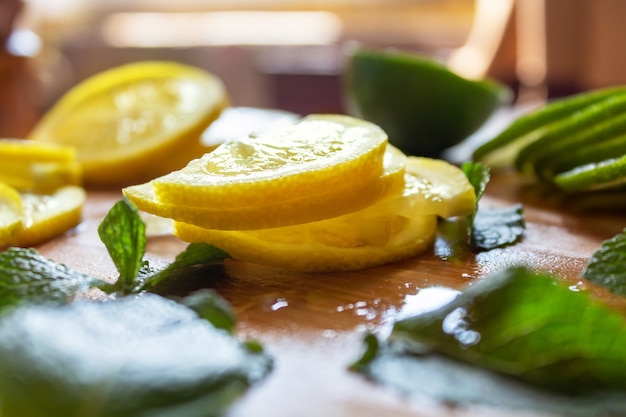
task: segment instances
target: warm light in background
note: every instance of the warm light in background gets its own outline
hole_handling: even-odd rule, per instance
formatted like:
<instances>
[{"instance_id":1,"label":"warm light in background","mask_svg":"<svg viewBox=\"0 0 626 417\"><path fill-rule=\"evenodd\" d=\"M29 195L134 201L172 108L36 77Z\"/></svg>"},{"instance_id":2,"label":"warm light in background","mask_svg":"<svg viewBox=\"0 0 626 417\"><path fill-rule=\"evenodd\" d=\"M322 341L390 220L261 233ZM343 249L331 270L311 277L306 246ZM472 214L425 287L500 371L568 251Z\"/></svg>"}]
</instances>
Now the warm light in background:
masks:
<instances>
[{"instance_id":1,"label":"warm light in background","mask_svg":"<svg viewBox=\"0 0 626 417\"><path fill-rule=\"evenodd\" d=\"M269 11L229 11L227 12L175 13L141 12L117 13L107 17L102 28L103 36L106 42L114 46L123 47L167 47L217 45L325 45L334 43L340 38L342 31L342 22L334 13L320 11L310 12L284 11L277 12Z\"/></svg>"}]
</instances>

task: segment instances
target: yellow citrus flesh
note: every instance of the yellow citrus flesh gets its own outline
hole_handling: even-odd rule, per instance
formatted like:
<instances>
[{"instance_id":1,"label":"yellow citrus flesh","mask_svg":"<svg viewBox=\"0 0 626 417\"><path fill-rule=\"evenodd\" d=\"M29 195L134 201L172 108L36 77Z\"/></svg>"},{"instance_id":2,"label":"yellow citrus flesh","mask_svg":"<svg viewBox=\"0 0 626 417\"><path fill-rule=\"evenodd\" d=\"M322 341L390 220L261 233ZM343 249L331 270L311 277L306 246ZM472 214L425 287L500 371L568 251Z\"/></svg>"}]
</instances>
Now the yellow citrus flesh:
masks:
<instances>
[{"instance_id":1,"label":"yellow citrus flesh","mask_svg":"<svg viewBox=\"0 0 626 417\"><path fill-rule=\"evenodd\" d=\"M63 186L70 185L81 185L82 179L80 164L76 161L64 163L52 162L36 162L27 164L14 161L5 161L0 168L0 181L4 182L9 185L23 192L49 193Z\"/></svg>"},{"instance_id":2,"label":"yellow citrus flesh","mask_svg":"<svg viewBox=\"0 0 626 417\"><path fill-rule=\"evenodd\" d=\"M310 222L333 217L359 210L388 196L401 192L404 186L404 171L406 156L397 149L388 145L384 158L384 172L375 181L362 181L354 185L312 196L299 196L286 202L229 209L222 209L213 206L203 207L186 206L159 202L154 195L151 182L122 189L124 194L138 209L157 216L169 218L206 228L228 230L246 230L278 227Z\"/></svg>"},{"instance_id":3,"label":"yellow citrus flesh","mask_svg":"<svg viewBox=\"0 0 626 417\"><path fill-rule=\"evenodd\" d=\"M229 253L233 258L284 269L306 272L323 272L356 270L398 261L417 256L432 246L436 233L437 217L432 215L408 217L401 216L389 216L371 220L376 226L374 232L364 224L357 225L365 232L357 239L351 238L340 230L333 230L326 227L305 226L297 227L277 233L275 229L267 229L259 231L222 231L202 228L181 222L174 222L174 233L183 240L193 242L203 241L221 248ZM376 244L383 237L387 244ZM343 223L348 229L352 229L353 225Z\"/></svg>"},{"instance_id":4,"label":"yellow citrus flesh","mask_svg":"<svg viewBox=\"0 0 626 417\"><path fill-rule=\"evenodd\" d=\"M70 163L75 161L76 152L74 148L53 143L42 143L21 139L10 139L4 138L0 140L0 159L3 163L9 162L25 164L34 163Z\"/></svg>"},{"instance_id":5,"label":"yellow citrus flesh","mask_svg":"<svg viewBox=\"0 0 626 417\"><path fill-rule=\"evenodd\" d=\"M31 194L25 193L21 195L21 199L23 207L23 214L22 227L15 233L11 242L13 246L27 247L42 243L65 232L81 222L82 208L86 199L85 191L81 187L73 186L65 186L50 194Z\"/></svg>"},{"instance_id":6,"label":"yellow citrus flesh","mask_svg":"<svg viewBox=\"0 0 626 417\"><path fill-rule=\"evenodd\" d=\"M85 183L97 185L128 184L144 181L182 167L190 160L198 157L206 151L200 140L202 133L210 123L216 119L229 102L223 83L216 77L199 69L174 63L149 61L129 64L106 71L90 78L74 87L52 107L35 127L29 137L37 141L61 144L75 148L82 167Z\"/></svg>"},{"instance_id":7,"label":"yellow citrus flesh","mask_svg":"<svg viewBox=\"0 0 626 417\"><path fill-rule=\"evenodd\" d=\"M475 190L461 169L443 160L412 156L407 158L406 170L409 175L407 181L407 188L414 188L417 192L413 192L414 197L412 201L421 213L428 214L434 214L444 218L470 215L475 211L476 201Z\"/></svg>"},{"instance_id":8,"label":"yellow citrus flesh","mask_svg":"<svg viewBox=\"0 0 626 417\"><path fill-rule=\"evenodd\" d=\"M416 256L431 247L435 240L437 216L471 215L475 209L475 199L473 189L470 196L465 192L471 185L461 170L454 165L425 158L411 158L407 160L404 191L359 211L331 219L279 228L244 231L227 231L201 228L196 225L179 222L174 222L174 232L181 240L206 242L221 248L237 259L287 269L305 271L335 271L359 269L396 261Z\"/></svg>"},{"instance_id":9,"label":"yellow citrus flesh","mask_svg":"<svg viewBox=\"0 0 626 417\"><path fill-rule=\"evenodd\" d=\"M1 182L0 183L0 248L6 247L12 243L14 236L22 226L23 210L21 199L19 193L11 187Z\"/></svg>"},{"instance_id":10,"label":"yellow citrus flesh","mask_svg":"<svg viewBox=\"0 0 626 417\"><path fill-rule=\"evenodd\" d=\"M154 193L158 202L195 207L213 207L222 210L286 203L305 196L312 199L334 193L339 194L352 185L376 180L383 173L383 160L388 136L377 126L355 118L337 115L313 115L304 118L294 125L262 133L258 136L225 142L212 152L188 164L185 168L153 180Z\"/></svg>"}]
</instances>

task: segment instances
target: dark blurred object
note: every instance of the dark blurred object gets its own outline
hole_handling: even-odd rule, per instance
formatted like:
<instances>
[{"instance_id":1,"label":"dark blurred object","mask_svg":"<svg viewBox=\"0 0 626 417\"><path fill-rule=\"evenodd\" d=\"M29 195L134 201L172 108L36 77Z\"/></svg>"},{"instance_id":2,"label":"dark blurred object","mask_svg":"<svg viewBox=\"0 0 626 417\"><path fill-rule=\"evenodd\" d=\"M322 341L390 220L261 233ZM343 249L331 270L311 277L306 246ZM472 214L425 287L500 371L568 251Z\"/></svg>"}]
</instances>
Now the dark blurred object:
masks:
<instances>
[{"instance_id":1,"label":"dark blurred object","mask_svg":"<svg viewBox=\"0 0 626 417\"><path fill-rule=\"evenodd\" d=\"M25 137L35 121L37 113L35 104L35 80L32 75L30 61L33 48L21 48L24 41L29 42L24 36L36 36L31 33L17 31L15 23L23 9L23 2L19 0L0 0L0 43L1 47L0 52L0 137L11 137L18 138Z\"/></svg>"}]
</instances>

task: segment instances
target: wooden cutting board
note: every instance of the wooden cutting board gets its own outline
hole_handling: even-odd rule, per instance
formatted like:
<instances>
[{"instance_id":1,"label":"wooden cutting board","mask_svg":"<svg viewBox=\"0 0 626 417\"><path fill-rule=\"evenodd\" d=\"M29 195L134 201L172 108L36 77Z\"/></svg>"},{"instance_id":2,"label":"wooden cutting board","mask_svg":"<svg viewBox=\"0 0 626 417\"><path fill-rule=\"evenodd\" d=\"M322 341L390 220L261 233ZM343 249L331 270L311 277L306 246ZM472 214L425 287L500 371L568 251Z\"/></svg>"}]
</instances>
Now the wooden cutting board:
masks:
<instances>
[{"instance_id":1,"label":"wooden cutting board","mask_svg":"<svg viewBox=\"0 0 626 417\"><path fill-rule=\"evenodd\" d=\"M357 272L316 274L295 274L236 261L226 262L224 274L210 284L232 303L238 318L238 333L241 337L259 340L275 359L275 369L263 382L253 388L229 413L230 417L253 417L425 416L442 417L475 416L479 417L503 415L501 411L481 408L453 409L428 400L410 403L398 395L371 383L345 369L360 354L362 337L368 329L388 326L410 298L424 288L439 286L459 289L503 267L522 264L560 275L575 283L588 258L603 242L626 228L626 215L583 215L565 211L551 193L524 182L513 173L494 173L481 206L503 206L518 202L524 204L527 227L523 241L513 246L484 253L459 261L441 259L431 251L416 259ZM97 235L97 226L110 208L122 195L118 190L108 191L90 191L82 224L65 236L40 246L40 253L77 270L107 279L115 279L116 271ZM170 235L158 222L148 218L148 224L152 231L148 240L147 257L156 264L170 262L187 245Z\"/></svg>"}]
</instances>

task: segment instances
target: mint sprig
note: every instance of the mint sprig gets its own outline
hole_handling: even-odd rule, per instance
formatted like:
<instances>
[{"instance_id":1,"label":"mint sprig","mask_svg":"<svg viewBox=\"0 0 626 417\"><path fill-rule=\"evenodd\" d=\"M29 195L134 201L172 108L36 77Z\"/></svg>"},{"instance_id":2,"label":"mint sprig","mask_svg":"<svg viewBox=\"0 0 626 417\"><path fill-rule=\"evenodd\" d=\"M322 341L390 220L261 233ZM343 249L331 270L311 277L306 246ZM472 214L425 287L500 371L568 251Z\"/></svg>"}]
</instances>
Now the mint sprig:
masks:
<instances>
[{"instance_id":1,"label":"mint sprig","mask_svg":"<svg viewBox=\"0 0 626 417\"><path fill-rule=\"evenodd\" d=\"M134 292L139 271L142 265L146 245L145 224L140 217L135 206L124 197L112 207L98 227L98 233L101 240L104 244L120 275L112 289L117 292L127 294Z\"/></svg>"}]
</instances>

